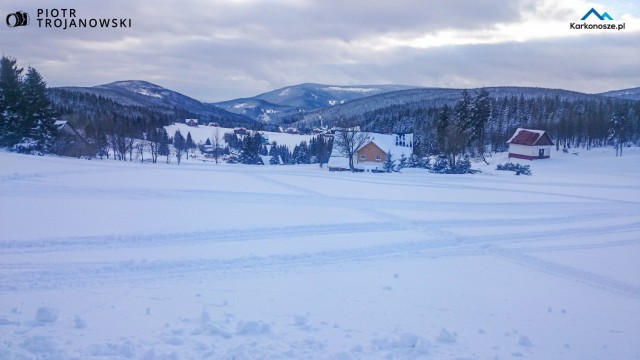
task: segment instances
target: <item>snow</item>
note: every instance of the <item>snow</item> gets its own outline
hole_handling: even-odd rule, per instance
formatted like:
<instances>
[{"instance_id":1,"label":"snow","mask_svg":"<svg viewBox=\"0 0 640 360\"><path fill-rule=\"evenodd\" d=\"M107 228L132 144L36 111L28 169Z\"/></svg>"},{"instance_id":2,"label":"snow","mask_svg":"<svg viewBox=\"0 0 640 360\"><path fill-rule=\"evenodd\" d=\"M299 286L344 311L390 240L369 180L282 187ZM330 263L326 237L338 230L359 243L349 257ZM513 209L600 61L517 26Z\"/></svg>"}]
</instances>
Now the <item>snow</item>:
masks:
<instances>
[{"instance_id":1,"label":"snow","mask_svg":"<svg viewBox=\"0 0 640 360\"><path fill-rule=\"evenodd\" d=\"M234 105L233 104L233 108L238 109L251 108L255 108L255 105L253 104L243 103L239 103Z\"/></svg>"},{"instance_id":2,"label":"snow","mask_svg":"<svg viewBox=\"0 0 640 360\"><path fill-rule=\"evenodd\" d=\"M346 92L363 93L367 93L372 92L379 91L381 90L377 88L373 88L351 87L345 87L329 86L331 87L326 87L321 90L329 91Z\"/></svg>"},{"instance_id":3,"label":"snow","mask_svg":"<svg viewBox=\"0 0 640 360\"><path fill-rule=\"evenodd\" d=\"M284 88L286 89L282 89L284 90L280 92L278 96L284 97L282 96L288 96L291 89L292 88Z\"/></svg>"},{"instance_id":4,"label":"snow","mask_svg":"<svg viewBox=\"0 0 640 360\"><path fill-rule=\"evenodd\" d=\"M185 124L175 123L175 124L164 127L171 138L175 134L176 130L180 130L181 134L186 137L186 133L191 133L193 141L197 144L202 143L203 145L208 137L212 141L215 130L219 129L221 143L227 144L223 139L225 133L234 133L234 129L230 128L215 127L205 126L201 125L197 127L191 127ZM307 135L260 131L261 134L268 139L269 143L276 141L278 145L286 145L291 151L303 141L309 142L315 135Z\"/></svg>"},{"instance_id":5,"label":"snow","mask_svg":"<svg viewBox=\"0 0 640 360\"><path fill-rule=\"evenodd\" d=\"M517 129L513 135L507 142L507 143L511 143L520 133L522 131L538 134L538 138L544 134L546 132L542 130L531 129L517 128Z\"/></svg>"},{"instance_id":6,"label":"snow","mask_svg":"<svg viewBox=\"0 0 640 360\"><path fill-rule=\"evenodd\" d=\"M518 161L532 166L532 177L493 170L508 157L502 153L489 158L490 165L475 164L483 173L472 175L435 175L415 168L392 174L334 173L317 166L223 166L193 161L166 165L19 155L0 151L0 257L0 359L482 359L522 357L532 359L631 359L640 357L640 264L640 149L628 148L623 157L615 157L611 149L578 150L579 156L554 151L550 160Z\"/></svg>"},{"instance_id":7,"label":"snow","mask_svg":"<svg viewBox=\"0 0 640 360\"><path fill-rule=\"evenodd\" d=\"M135 88L133 91L142 95L147 96L158 98L163 98L162 94L157 93L153 92L148 89L144 88Z\"/></svg>"}]
</instances>

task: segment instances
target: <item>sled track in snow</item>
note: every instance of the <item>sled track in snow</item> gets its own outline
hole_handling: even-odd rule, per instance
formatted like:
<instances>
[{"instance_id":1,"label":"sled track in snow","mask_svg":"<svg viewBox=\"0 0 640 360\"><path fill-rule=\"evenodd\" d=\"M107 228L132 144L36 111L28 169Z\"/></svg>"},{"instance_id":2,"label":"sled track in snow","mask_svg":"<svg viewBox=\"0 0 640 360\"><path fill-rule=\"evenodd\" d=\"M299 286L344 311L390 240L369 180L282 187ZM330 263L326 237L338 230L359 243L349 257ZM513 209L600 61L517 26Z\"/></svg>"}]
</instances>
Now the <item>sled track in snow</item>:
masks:
<instances>
[{"instance_id":1,"label":"sled track in snow","mask_svg":"<svg viewBox=\"0 0 640 360\"><path fill-rule=\"evenodd\" d=\"M147 249L177 246L211 245L213 250L210 254L196 253L187 258L173 258L158 260L110 260L91 262L0 262L0 293L84 286L99 283L129 283L138 284L159 281L166 277L205 276L228 276L288 271L294 268L312 269L327 265L356 266L401 258L431 258L477 256L491 256L600 289L640 299L640 287L591 272L533 257L530 253L578 250L640 245L640 237L629 239L640 232L640 203L635 199L613 200L588 191L583 195L562 194L563 184L547 192L530 189L503 189L496 186L512 181L496 180L482 186L455 180L451 183L431 180L415 183L380 177L374 179L339 177L326 173L314 174L325 179L417 189L424 187L485 191L507 194L545 195L544 202L529 203L515 200L491 203L430 201L423 197L416 200L402 196L398 200L370 197L350 197L337 193L331 196L296 183L300 175L293 173L286 179L276 176L288 174L247 172L243 175L283 189L284 193L277 193L207 189L159 188L99 187L88 182L78 187L60 183L47 184L46 179L84 171L8 174L0 178L0 196L20 198L24 194L44 194L48 197L65 199L70 198L120 199L130 201L159 201L175 199L206 202L213 201L273 205L274 209L290 206L302 206L324 212L333 208L351 210L371 217L371 221L208 230L188 232L168 232L3 240L0 244L0 254L9 255L27 254L75 257L74 252L119 249ZM256 257L248 250L229 258L216 258L215 246L230 243L269 240L276 246L279 240L297 238L304 242L311 237L339 237L348 241L350 236L365 236L372 233L389 233L389 240L382 243L317 251L284 253ZM552 245L545 240L572 239L603 235L613 239L618 235L624 235L625 240L582 244ZM428 219L429 214L442 212L454 213L462 218ZM92 172L139 171L133 168L112 166ZM471 230L478 229L478 235L460 235L460 229ZM594 190L604 187L591 184L576 185ZM402 216L404 211L415 212L412 219ZM410 232L410 236L400 239L398 235ZM542 206L549 209L543 214L538 212ZM425 219L415 218L417 214L424 214ZM513 248L522 242L526 247ZM474 214L491 215L474 218Z\"/></svg>"},{"instance_id":2,"label":"sled track in snow","mask_svg":"<svg viewBox=\"0 0 640 360\"><path fill-rule=\"evenodd\" d=\"M570 227L554 230L529 231L525 234L510 232L497 235L459 236L447 229L465 225L472 227L489 227L503 225L502 221L482 221L477 223L461 221L418 221L408 220L371 209L368 214L381 218L386 217L388 221L381 221L354 223L338 223L273 227L264 227L241 229L220 229L204 231L169 233L135 234L120 234L93 236L44 238L29 240L9 240L0 242L0 253L6 254L25 253L39 253L117 248L154 247L173 245L186 246L201 243L219 243L301 237L357 234L377 232L391 232L403 230L413 230L428 236L425 240L435 244L443 242L454 245L469 245L486 243L507 244L540 240L603 234L640 233L640 221L621 225L586 227ZM564 222L584 221L589 218L569 216ZM555 219L562 225L562 220Z\"/></svg>"},{"instance_id":3,"label":"sled track in snow","mask_svg":"<svg viewBox=\"0 0 640 360\"><path fill-rule=\"evenodd\" d=\"M35 241L3 243L0 249L6 254L27 252L44 253L55 251L69 254L79 250L133 247L157 247L181 244L185 246L202 242L217 243L296 237L358 234L384 231L419 230L413 240L393 242L373 246L265 256L242 256L229 259L215 258L215 254L195 259L182 259L129 261L121 261L54 263L16 263L0 265L0 292L33 290L104 283L135 281L153 282L160 278L204 274L215 276L229 276L240 273L259 273L287 271L294 268L310 268L338 264L346 265L367 263L396 258L432 258L491 255L602 289L634 297L640 297L640 288L604 276L529 256L525 252L552 250L557 248L547 247L508 250L498 247L502 244L511 244L548 238L551 234L560 235L570 233L577 236L594 233L595 229L583 229L579 234L575 234L576 229L532 232L514 239L515 234L495 236L459 237L426 223L371 222L367 223L338 224L246 229L231 231L219 231L186 233L83 237L64 239L43 239ZM636 245L640 244L640 239L610 243L588 244L565 246L569 250ZM640 231L640 224L633 223L623 226L600 229L600 233L613 234L617 232Z\"/></svg>"},{"instance_id":4,"label":"sled track in snow","mask_svg":"<svg viewBox=\"0 0 640 360\"><path fill-rule=\"evenodd\" d=\"M0 276L0 293L14 291L34 290L124 281L129 282L136 281L153 282L161 278L200 273L221 276L231 276L235 273L259 273L285 271L302 267L315 267L336 264L357 264L363 262L372 262L396 257L419 256L440 256L449 252L447 242L433 243L415 241L349 249L340 249L306 253L282 254L267 256L250 256L227 259L191 259L187 260L131 261L84 263L47 264L14 264L9 274ZM480 254L481 250L468 248L455 250L455 256ZM445 250L443 254L439 254L439 249Z\"/></svg>"},{"instance_id":5,"label":"sled track in snow","mask_svg":"<svg viewBox=\"0 0 640 360\"><path fill-rule=\"evenodd\" d=\"M243 229L231 229L175 233L131 234L58 238L47 238L32 240L23 240L5 241L0 244L1 251L5 254L27 252L52 252L106 248L157 247L171 245L192 245L196 243L219 243L309 236L350 234L376 232L385 232L401 230L400 225L389 222L364 222L362 223L346 223L274 227L263 227Z\"/></svg>"},{"instance_id":6,"label":"sled track in snow","mask_svg":"<svg viewBox=\"0 0 640 360\"><path fill-rule=\"evenodd\" d=\"M609 277L573 267L556 263L538 258L519 252L496 247L489 247L485 249L487 253L499 258L530 267L535 268L546 273L579 282L608 291L626 296L640 299L640 286L613 279Z\"/></svg>"}]
</instances>

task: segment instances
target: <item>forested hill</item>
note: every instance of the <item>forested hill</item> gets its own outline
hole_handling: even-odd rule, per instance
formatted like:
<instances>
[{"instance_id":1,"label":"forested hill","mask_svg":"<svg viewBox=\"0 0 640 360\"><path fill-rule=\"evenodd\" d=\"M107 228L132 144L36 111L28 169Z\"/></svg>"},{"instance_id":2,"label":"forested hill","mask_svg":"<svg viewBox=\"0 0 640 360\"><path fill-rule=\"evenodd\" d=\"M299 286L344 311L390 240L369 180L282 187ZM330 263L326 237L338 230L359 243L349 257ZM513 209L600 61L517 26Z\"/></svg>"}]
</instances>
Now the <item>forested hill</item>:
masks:
<instances>
[{"instance_id":1,"label":"forested hill","mask_svg":"<svg viewBox=\"0 0 640 360\"><path fill-rule=\"evenodd\" d=\"M620 90L611 91L599 94L604 96L617 98L624 99L640 101L640 87L635 87L637 88L633 88Z\"/></svg>"},{"instance_id":2,"label":"forested hill","mask_svg":"<svg viewBox=\"0 0 640 360\"><path fill-rule=\"evenodd\" d=\"M355 100L311 113L292 116L284 120L287 123L293 123L302 128L317 126L321 118L325 125L330 124L339 119L350 119L355 122L367 125L371 122L370 116L373 112L378 115L388 113L390 117L400 116L404 113L421 109L436 108L446 105L452 106L460 97L462 89L440 88L418 88L385 93ZM595 99L602 99L600 95L587 94L565 90L556 89L521 87L489 87L485 88L493 99L510 98L514 97L526 99L547 98L555 98L568 101ZM412 125L404 120L405 124L399 126L405 130ZM474 93L480 89L470 89L469 92ZM382 125L386 127L395 125L389 123Z\"/></svg>"},{"instance_id":3,"label":"forested hill","mask_svg":"<svg viewBox=\"0 0 640 360\"><path fill-rule=\"evenodd\" d=\"M280 118L298 114L304 114L309 112L334 106L358 99L393 91L415 88L414 86L392 85L368 85L346 86L306 83L297 85L289 86L271 91L248 98L243 98L214 103L214 105L231 112L246 115L254 119L266 122L279 123Z\"/></svg>"},{"instance_id":4,"label":"forested hill","mask_svg":"<svg viewBox=\"0 0 640 360\"><path fill-rule=\"evenodd\" d=\"M129 121L139 119L143 121L155 121L164 125L177 120L181 121L186 118L196 118L205 123L215 122L225 126L241 126L254 127L257 123L253 120L245 116L228 112L214 106L199 101L176 92L145 81L119 81L113 83L92 87L68 87L50 88L49 93L55 109L64 117L82 125L87 122L106 120L116 120Z\"/></svg>"}]
</instances>

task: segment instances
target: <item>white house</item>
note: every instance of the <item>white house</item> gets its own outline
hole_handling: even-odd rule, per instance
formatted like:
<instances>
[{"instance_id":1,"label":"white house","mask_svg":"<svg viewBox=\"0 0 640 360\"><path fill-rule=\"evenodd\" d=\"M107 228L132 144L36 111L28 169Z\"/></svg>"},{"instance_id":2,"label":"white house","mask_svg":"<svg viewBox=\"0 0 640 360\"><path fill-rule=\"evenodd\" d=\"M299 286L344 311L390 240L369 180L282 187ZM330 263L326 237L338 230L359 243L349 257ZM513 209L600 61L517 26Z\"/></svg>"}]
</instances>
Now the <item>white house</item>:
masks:
<instances>
[{"instance_id":1,"label":"white house","mask_svg":"<svg viewBox=\"0 0 640 360\"><path fill-rule=\"evenodd\" d=\"M546 159L550 157L551 148L554 144L546 131L540 130L526 129L518 128L512 137L507 142L509 145L509 158L515 158L531 160L538 159Z\"/></svg>"}]
</instances>

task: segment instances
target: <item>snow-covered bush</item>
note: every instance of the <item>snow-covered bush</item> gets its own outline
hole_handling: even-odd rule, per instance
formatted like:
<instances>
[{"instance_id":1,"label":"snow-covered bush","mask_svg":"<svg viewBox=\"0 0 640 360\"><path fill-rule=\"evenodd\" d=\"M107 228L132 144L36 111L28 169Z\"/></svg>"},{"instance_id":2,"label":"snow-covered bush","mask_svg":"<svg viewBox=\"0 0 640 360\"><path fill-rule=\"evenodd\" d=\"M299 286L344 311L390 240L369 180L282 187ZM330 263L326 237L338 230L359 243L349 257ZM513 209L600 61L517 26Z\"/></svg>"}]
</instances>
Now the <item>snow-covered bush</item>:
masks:
<instances>
[{"instance_id":1,"label":"snow-covered bush","mask_svg":"<svg viewBox=\"0 0 640 360\"><path fill-rule=\"evenodd\" d=\"M505 171L512 171L516 173L516 175L532 175L532 173L530 169L530 165L523 165L515 163L513 163L507 162L509 163L502 164L498 164L496 168L496 170Z\"/></svg>"},{"instance_id":2,"label":"snow-covered bush","mask_svg":"<svg viewBox=\"0 0 640 360\"><path fill-rule=\"evenodd\" d=\"M474 173L471 169L471 164L470 160L468 156L466 156L461 160L452 165L448 159L445 155L439 155L432 166L431 172L443 174L459 174Z\"/></svg>"}]
</instances>

